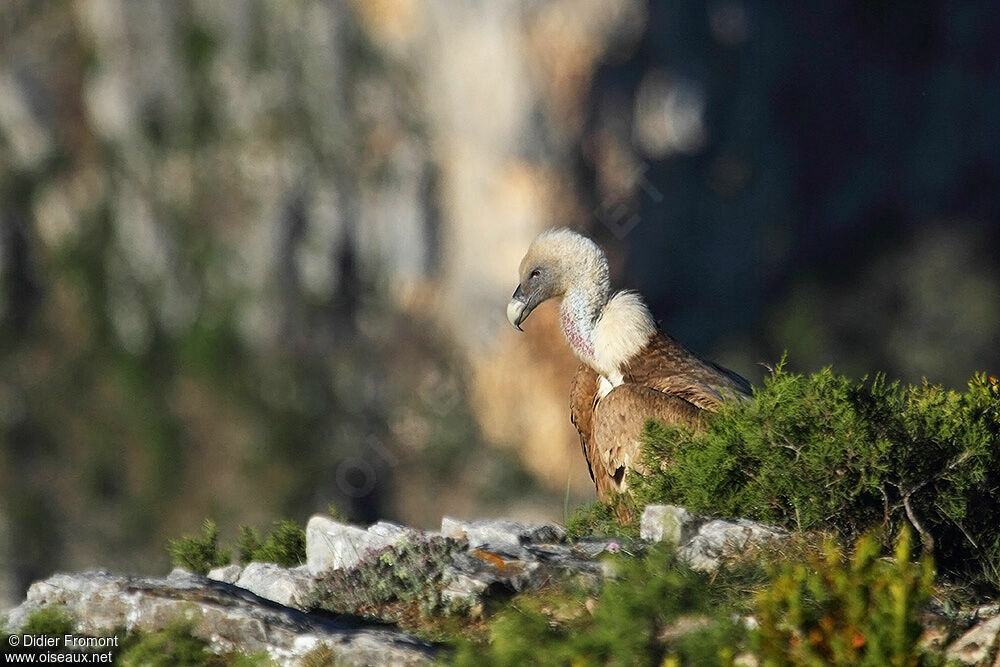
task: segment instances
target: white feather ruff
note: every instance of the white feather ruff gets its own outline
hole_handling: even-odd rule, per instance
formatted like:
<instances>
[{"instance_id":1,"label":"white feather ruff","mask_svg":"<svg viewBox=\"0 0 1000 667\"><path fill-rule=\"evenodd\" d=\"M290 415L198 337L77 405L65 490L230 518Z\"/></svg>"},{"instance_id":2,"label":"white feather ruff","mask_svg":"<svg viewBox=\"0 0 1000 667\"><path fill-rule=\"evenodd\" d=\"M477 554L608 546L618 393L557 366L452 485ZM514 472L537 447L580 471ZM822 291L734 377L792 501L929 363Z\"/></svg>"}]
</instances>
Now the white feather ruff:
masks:
<instances>
[{"instance_id":1,"label":"white feather ruff","mask_svg":"<svg viewBox=\"0 0 1000 667\"><path fill-rule=\"evenodd\" d=\"M615 294L604 307L594 329L594 353L595 369L610 380L616 387L621 381L623 368L649 341L656 331L656 325L648 308L637 293L629 291L623 291Z\"/></svg>"}]
</instances>

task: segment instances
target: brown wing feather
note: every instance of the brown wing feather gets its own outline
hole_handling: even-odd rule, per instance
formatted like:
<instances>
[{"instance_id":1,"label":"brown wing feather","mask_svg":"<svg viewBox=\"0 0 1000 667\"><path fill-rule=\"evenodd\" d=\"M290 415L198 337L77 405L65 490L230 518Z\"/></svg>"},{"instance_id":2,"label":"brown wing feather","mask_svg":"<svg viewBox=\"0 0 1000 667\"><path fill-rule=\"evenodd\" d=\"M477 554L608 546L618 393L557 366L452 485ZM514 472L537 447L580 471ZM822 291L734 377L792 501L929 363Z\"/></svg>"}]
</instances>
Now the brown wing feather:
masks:
<instances>
[{"instance_id":1,"label":"brown wing feather","mask_svg":"<svg viewBox=\"0 0 1000 667\"><path fill-rule=\"evenodd\" d=\"M724 397L747 398L751 393L751 387L746 380L734 372L700 358L671 337L662 333L657 333L644 348L629 361L624 377L625 381L643 385L665 393L681 397L699 408L715 410Z\"/></svg>"},{"instance_id":2,"label":"brown wing feather","mask_svg":"<svg viewBox=\"0 0 1000 667\"><path fill-rule=\"evenodd\" d=\"M700 425L700 414L704 409L715 410L725 396L748 397L751 391L749 383L737 374L698 357L669 336L659 333L629 362L622 383L598 401L599 374L586 364L580 365L573 379L570 395L571 418L579 433L581 446L600 499L605 501L612 490L623 491L625 473L631 468L641 470L641 432L647 420L654 419L670 424Z\"/></svg>"},{"instance_id":3,"label":"brown wing feather","mask_svg":"<svg viewBox=\"0 0 1000 667\"><path fill-rule=\"evenodd\" d=\"M590 456L599 497L603 500L608 492L613 489L620 491L624 489L624 475L630 468L645 473L641 460L641 433L647 420L654 419L670 424L698 425L701 411L698 407L678 396L669 395L648 387L630 383L626 383L615 388L598 402L593 415L592 452Z\"/></svg>"},{"instance_id":4,"label":"brown wing feather","mask_svg":"<svg viewBox=\"0 0 1000 667\"><path fill-rule=\"evenodd\" d=\"M598 374L585 363L581 363L572 381L570 393L570 408L571 420L578 431L582 450L587 462L591 478L596 482L594 468L590 453L591 446L594 409L598 385Z\"/></svg>"}]
</instances>

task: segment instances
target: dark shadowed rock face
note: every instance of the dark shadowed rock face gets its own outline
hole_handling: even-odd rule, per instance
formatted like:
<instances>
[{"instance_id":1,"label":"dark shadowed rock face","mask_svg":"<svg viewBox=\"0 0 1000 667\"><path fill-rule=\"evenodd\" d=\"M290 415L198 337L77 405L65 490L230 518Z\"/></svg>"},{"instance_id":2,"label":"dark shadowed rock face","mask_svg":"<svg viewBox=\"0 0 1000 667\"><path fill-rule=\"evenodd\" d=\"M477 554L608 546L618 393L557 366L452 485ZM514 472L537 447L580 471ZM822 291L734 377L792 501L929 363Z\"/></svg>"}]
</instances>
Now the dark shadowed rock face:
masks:
<instances>
[{"instance_id":1,"label":"dark shadowed rock face","mask_svg":"<svg viewBox=\"0 0 1000 667\"><path fill-rule=\"evenodd\" d=\"M10 630L22 627L31 613L48 605L62 605L78 621L77 632L103 637L116 628L158 631L181 619L193 622L193 634L209 642L212 649L219 652L265 652L280 665L296 664L309 653L325 645L337 664L350 665L386 664L405 665L430 663L435 648L400 632L302 612L266 600L242 588L179 570L165 578L117 576L101 571L55 575L30 586L25 602L10 612L7 623Z\"/></svg>"}]
</instances>

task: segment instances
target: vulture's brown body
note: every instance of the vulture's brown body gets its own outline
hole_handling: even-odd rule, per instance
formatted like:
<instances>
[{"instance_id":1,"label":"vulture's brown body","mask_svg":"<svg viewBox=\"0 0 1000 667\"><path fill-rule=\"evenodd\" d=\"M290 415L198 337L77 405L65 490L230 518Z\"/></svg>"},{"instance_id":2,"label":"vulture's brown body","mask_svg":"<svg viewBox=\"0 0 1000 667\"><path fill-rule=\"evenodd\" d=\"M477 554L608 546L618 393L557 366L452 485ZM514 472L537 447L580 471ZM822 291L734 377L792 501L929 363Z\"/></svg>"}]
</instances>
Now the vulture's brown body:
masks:
<instances>
[{"instance_id":1,"label":"vulture's brown body","mask_svg":"<svg viewBox=\"0 0 1000 667\"><path fill-rule=\"evenodd\" d=\"M625 491L625 475L630 468L643 472L640 435L646 420L655 419L666 423L699 426L702 410L715 410L723 399L741 399L750 395L750 383L732 371L703 360L655 327L648 310L635 293L623 292L611 295L606 259L603 252L590 240L567 229L545 231L533 242L521 265L521 282L508 307L508 318L517 329L533 308L548 298L561 297L561 324L570 346L581 360L570 390L570 414L579 436L588 467L602 501L613 491Z\"/></svg>"},{"instance_id":2,"label":"vulture's brown body","mask_svg":"<svg viewBox=\"0 0 1000 667\"><path fill-rule=\"evenodd\" d=\"M571 419L579 434L584 455L600 498L605 499L610 491L624 491L624 476L629 468L642 471L640 434L647 420L654 419L669 424L699 425L702 410L715 410L723 397L740 398L750 395L750 386L744 379L732 372L700 359L667 335L657 332L647 346L634 357L632 366L623 375L623 381L602 398L599 394L600 375L585 363L581 363L572 381L570 396Z\"/></svg>"}]
</instances>

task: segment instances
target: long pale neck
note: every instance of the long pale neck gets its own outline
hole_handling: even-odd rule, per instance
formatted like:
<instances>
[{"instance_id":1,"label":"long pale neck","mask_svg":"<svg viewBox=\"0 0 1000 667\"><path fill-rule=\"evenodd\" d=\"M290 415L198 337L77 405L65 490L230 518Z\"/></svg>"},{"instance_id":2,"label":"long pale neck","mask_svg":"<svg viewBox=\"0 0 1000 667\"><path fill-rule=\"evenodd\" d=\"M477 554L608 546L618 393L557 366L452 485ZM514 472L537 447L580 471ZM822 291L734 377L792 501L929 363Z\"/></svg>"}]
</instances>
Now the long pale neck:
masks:
<instances>
[{"instance_id":1,"label":"long pale neck","mask_svg":"<svg viewBox=\"0 0 1000 667\"><path fill-rule=\"evenodd\" d=\"M569 289L564 296L560 308L560 325L569 344L579 358L587 363L593 363L595 350L594 345L594 334L596 323L607 300L607 290L594 285L592 289L583 289L576 287Z\"/></svg>"}]
</instances>

